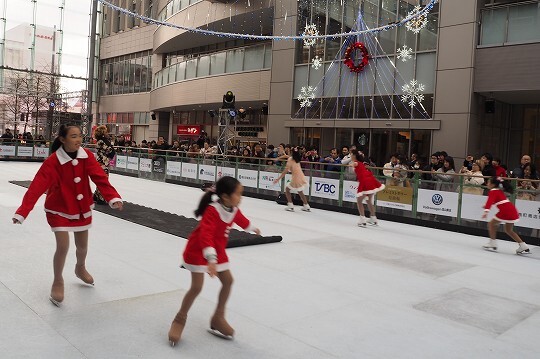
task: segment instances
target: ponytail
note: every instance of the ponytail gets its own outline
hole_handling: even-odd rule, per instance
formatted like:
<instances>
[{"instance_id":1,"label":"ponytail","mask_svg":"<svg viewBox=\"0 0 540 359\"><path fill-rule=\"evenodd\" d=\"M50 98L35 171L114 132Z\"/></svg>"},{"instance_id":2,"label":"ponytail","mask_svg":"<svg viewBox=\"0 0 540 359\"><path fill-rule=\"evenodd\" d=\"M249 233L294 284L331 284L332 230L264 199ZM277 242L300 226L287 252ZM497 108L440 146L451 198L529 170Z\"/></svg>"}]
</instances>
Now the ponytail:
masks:
<instances>
[{"instance_id":1,"label":"ponytail","mask_svg":"<svg viewBox=\"0 0 540 359\"><path fill-rule=\"evenodd\" d=\"M235 192L237 188L241 183L235 178L228 176L224 176L216 182L215 186L211 187L203 196L200 201L198 208L194 212L196 217L202 216L209 205L217 199L212 198L215 194L220 200L224 194L231 196Z\"/></svg>"},{"instance_id":2,"label":"ponytail","mask_svg":"<svg viewBox=\"0 0 540 359\"><path fill-rule=\"evenodd\" d=\"M299 151L299 149L298 147L294 147L292 150L291 155L292 158L295 162L300 163L302 157Z\"/></svg>"},{"instance_id":3,"label":"ponytail","mask_svg":"<svg viewBox=\"0 0 540 359\"><path fill-rule=\"evenodd\" d=\"M208 206L213 202L212 197L215 193L213 189L208 189L201 199L198 207L194 212L195 216L198 217L202 216Z\"/></svg>"},{"instance_id":4,"label":"ponytail","mask_svg":"<svg viewBox=\"0 0 540 359\"><path fill-rule=\"evenodd\" d=\"M491 177L490 180L495 186L507 193L512 194L514 190L512 186L509 181L506 181L504 180L500 177Z\"/></svg>"},{"instance_id":5,"label":"ponytail","mask_svg":"<svg viewBox=\"0 0 540 359\"><path fill-rule=\"evenodd\" d=\"M356 160L357 161L363 163L365 161L365 157L364 156L361 152L356 149L352 149L354 150L351 150L351 154L353 155Z\"/></svg>"},{"instance_id":6,"label":"ponytail","mask_svg":"<svg viewBox=\"0 0 540 359\"><path fill-rule=\"evenodd\" d=\"M68 123L66 124L62 124L59 129L58 134L53 143L51 147L51 152L56 152L62 145L62 143L59 137L66 138L68 132L70 127L79 127L77 124L73 123Z\"/></svg>"}]
</instances>

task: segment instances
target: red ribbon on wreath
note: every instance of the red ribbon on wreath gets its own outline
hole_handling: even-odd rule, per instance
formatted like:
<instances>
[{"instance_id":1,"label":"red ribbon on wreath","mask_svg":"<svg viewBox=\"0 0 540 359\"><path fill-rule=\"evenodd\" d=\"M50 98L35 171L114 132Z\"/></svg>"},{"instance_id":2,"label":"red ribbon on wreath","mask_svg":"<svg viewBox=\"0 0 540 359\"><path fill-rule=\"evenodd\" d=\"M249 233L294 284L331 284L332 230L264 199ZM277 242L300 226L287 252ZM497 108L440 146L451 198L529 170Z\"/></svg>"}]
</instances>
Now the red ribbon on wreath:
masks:
<instances>
[{"instance_id":1,"label":"red ribbon on wreath","mask_svg":"<svg viewBox=\"0 0 540 359\"><path fill-rule=\"evenodd\" d=\"M365 45L361 42L357 42L352 45L347 47L345 52L344 63L350 70L352 72L359 73L364 70L365 66L367 66L369 62L369 54L367 49ZM361 61L356 65L354 60L351 56L352 52L358 49L360 50L363 56Z\"/></svg>"}]
</instances>

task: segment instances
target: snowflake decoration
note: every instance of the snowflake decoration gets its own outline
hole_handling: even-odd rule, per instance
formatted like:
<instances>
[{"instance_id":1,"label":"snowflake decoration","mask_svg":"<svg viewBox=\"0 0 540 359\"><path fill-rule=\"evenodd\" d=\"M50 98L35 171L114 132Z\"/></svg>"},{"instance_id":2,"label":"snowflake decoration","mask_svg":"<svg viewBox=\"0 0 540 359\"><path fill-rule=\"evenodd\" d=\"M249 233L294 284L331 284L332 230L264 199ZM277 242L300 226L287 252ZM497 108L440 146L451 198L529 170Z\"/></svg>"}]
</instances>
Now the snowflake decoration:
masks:
<instances>
[{"instance_id":1,"label":"snowflake decoration","mask_svg":"<svg viewBox=\"0 0 540 359\"><path fill-rule=\"evenodd\" d=\"M406 23L406 28L416 34L418 34L427 24L428 20L427 18L427 14L424 13ZM413 10L408 13L406 17L409 17L413 15L418 13L422 9L420 5L416 5Z\"/></svg>"},{"instance_id":2,"label":"snowflake decoration","mask_svg":"<svg viewBox=\"0 0 540 359\"><path fill-rule=\"evenodd\" d=\"M402 60L402 62L406 62L407 60L412 58L412 56L411 54L413 50L405 45L403 45L403 47L398 49L397 52L398 55L397 58Z\"/></svg>"},{"instance_id":3,"label":"snowflake decoration","mask_svg":"<svg viewBox=\"0 0 540 359\"><path fill-rule=\"evenodd\" d=\"M313 59L312 66L312 67L314 70L318 70L322 65L322 59L317 56Z\"/></svg>"},{"instance_id":4,"label":"snowflake decoration","mask_svg":"<svg viewBox=\"0 0 540 359\"><path fill-rule=\"evenodd\" d=\"M301 92L298 96L298 100L300 101L300 107L302 108L311 106L313 101L315 97L314 93L316 89L315 87L309 86L305 87L305 86L301 88Z\"/></svg>"},{"instance_id":5,"label":"snowflake decoration","mask_svg":"<svg viewBox=\"0 0 540 359\"><path fill-rule=\"evenodd\" d=\"M404 93L401 97L402 102L407 103L407 101L409 105L412 109L418 102L419 104L424 100L424 96L422 93L425 89L424 85L419 83L415 80L411 80L409 84L405 84L402 88Z\"/></svg>"},{"instance_id":6,"label":"snowflake decoration","mask_svg":"<svg viewBox=\"0 0 540 359\"><path fill-rule=\"evenodd\" d=\"M305 36L318 36L319 34L317 28L315 24L309 24L311 25L306 25L305 29L302 35ZM313 45L317 42L315 38L307 38L309 39L304 39L304 46L308 47Z\"/></svg>"}]
</instances>

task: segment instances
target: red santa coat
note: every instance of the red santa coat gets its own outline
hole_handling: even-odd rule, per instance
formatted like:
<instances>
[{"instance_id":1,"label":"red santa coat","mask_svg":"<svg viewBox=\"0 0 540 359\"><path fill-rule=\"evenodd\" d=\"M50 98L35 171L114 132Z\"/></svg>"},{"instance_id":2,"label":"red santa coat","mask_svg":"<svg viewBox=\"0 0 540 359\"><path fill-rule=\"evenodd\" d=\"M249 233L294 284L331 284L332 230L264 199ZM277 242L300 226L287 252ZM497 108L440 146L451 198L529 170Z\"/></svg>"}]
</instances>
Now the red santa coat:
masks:
<instances>
[{"instance_id":1,"label":"red santa coat","mask_svg":"<svg viewBox=\"0 0 540 359\"><path fill-rule=\"evenodd\" d=\"M490 190L488 195L488 199L484 207L486 214L493 205L497 206L499 211L494 217L498 221L506 223L514 223L519 221L519 213L516 208L507 198L503 191L499 189L495 188Z\"/></svg>"},{"instance_id":2,"label":"red santa coat","mask_svg":"<svg viewBox=\"0 0 540 359\"><path fill-rule=\"evenodd\" d=\"M79 148L76 159L72 159L62 147L44 161L34 178L24 197L21 205L13 217L22 223L27 217L41 195L47 191L44 207L48 221L53 230L86 230L90 225L94 203L89 178L91 178L110 205L121 200L120 196L109 182L106 174L91 152L83 148Z\"/></svg>"},{"instance_id":3,"label":"red santa coat","mask_svg":"<svg viewBox=\"0 0 540 359\"><path fill-rule=\"evenodd\" d=\"M207 207L199 224L189 237L186 247L183 253L184 267L193 272L207 273L208 258L217 257L217 271L221 272L229 269L229 262L226 250L230 229L235 223L246 231L254 231L255 229L248 220L236 206L231 213L227 211L218 203L214 202Z\"/></svg>"},{"instance_id":4,"label":"red santa coat","mask_svg":"<svg viewBox=\"0 0 540 359\"><path fill-rule=\"evenodd\" d=\"M385 189L385 185L380 183L374 176L371 171L368 170L362 162L356 162L355 171L357 178L359 182L357 193L357 197L364 195L374 194Z\"/></svg>"}]
</instances>

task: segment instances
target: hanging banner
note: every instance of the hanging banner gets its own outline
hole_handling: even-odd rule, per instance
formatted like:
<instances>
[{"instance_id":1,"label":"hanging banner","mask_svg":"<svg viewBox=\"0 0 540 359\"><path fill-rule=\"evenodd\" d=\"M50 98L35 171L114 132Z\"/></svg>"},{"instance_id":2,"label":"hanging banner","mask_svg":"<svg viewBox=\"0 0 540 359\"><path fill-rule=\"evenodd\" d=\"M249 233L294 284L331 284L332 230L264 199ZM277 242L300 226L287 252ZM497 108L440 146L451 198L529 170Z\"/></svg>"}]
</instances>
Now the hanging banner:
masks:
<instances>
[{"instance_id":1,"label":"hanging banner","mask_svg":"<svg viewBox=\"0 0 540 359\"><path fill-rule=\"evenodd\" d=\"M15 156L15 146L0 145L0 156Z\"/></svg>"},{"instance_id":2,"label":"hanging banner","mask_svg":"<svg viewBox=\"0 0 540 359\"><path fill-rule=\"evenodd\" d=\"M376 204L381 207L392 208L410 211L412 211L413 197L413 187L386 186L384 190L377 193L376 197L377 199Z\"/></svg>"},{"instance_id":3,"label":"hanging banner","mask_svg":"<svg viewBox=\"0 0 540 359\"><path fill-rule=\"evenodd\" d=\"M152 159L144 158L140 158L139 166L139 170L143 172L152 172Z\"/></svg>"},{"instance_id":4,"label":"hanging banner","mask_svg":"<svg viewBox=\"0 0 540 359\"><path fill-rule=\"evenodd\" d=\"M116 161L115 166L116 168L120 168L125 169L127 166L127 156L121 156L117 155L116 157Z\"/></svg>"},{"instance_id":5,"label":"hanging banner","mask_svg":"<svg viewBox=\"0 0 540 359\"><path fill-rule=\"evenodd\" d=\"M127 169L134 170L138 170L139 166L139 159L138 157L134 157L128 156L127 159Z\"/></svg>"},{"instance_id":6,"label":"hanging banner","mask_svg":"<svg viewBox=\"0 0 540 359\"><path fill-rule=\"evenodd\" d=\"M258 171L254 170L238 169L238 175L237 179L242 183L242 185L246 187L257 188Z\"/></svg>"},{"instance_id":7,"label":"hanging banner","mask_svg":"<svg viewBox=\"0 0 540 359\"><path fill-rule=\"evenodd\" d=\"M27 147L19 146L17 149L17 156L22 157L32 157L33 155L33 147Z\"/></svg>"},{"instance_id":8,"label":"hanging banner","mask_svg":"<svg viewBox=\"0 0 540 359\"><path fill-rule=\"evenodd\" d=\"M193 179L197 179L197 164L189 163L184 162L183 164L182 162L182 177L187 178Z\"/></svg>"},{"instance_id":9,"label":"hanging banner","mask_svg":"<svg viewBox=\"0 0 540 359\"><path fill-rule=\"evenodd\" d=\"M169 160L166 165L166 173L168 176L172 176L181 177L182 174L181 169L181 162L173 162Z\"/></svg>"},{"instance_id":10,"label":"hanging banner","mask_svg":"<svg viewBox=\"0 0 540 359\"><path fill-rule=\"evenodd\" d=\"M216 181L216 168L215 166L207 165L199 165L199 170L198 168L199 174L199 180L214 182Z\"/></svg>"},{"instance_id":11,"label":"hanging banner","mask_svg":"<svg viewBox=\"0 0 540 359\"><path fill-rule=\"evenodd\" d=\"M259 181L259 189L269 190L280 191L281 189L281 183L274 184L273 181L277 179L280 175L280 173L272 172L262 171L260 172Z\"/></svg>"},{"instance_id":12,"label":"hanging banner","mask_svg":"<svg viewBox=\"0 0 540 359\"><path fill-rule=\"evenodd\" d=\"M339 199L339 179L332 179L317 177L313 177L311 181L311 196L330 199L337 200Z\"/></svg>"},{"instance_id":13,"label":"hanging banner","mask_svg":"<svg viewBox=\"0 0 540 359\"><path fill-rule=\"evenodd\" d=\"M520 216L520 220L514 225L521 227L532 228L536 229L540 228L540 201L532 201L516 199L516 207L518 211Z\"/></svg>"},{"instance_id":14,"label":"hanging banner","mask_svg":"<svg viewBox=\"0 0 540 359\"><path fill-rule=\"evenodd\" d=\"M420 212L452 217L457 217L458 201L458 193L453 192L437 191L434 190L418 189L418 198L417 211Z\"/></svg>"}]
</instances>

